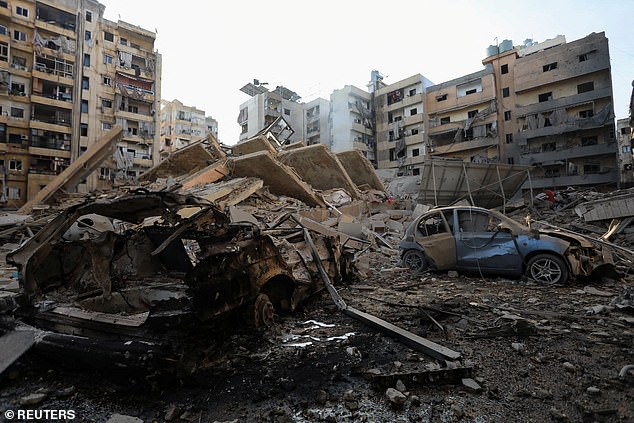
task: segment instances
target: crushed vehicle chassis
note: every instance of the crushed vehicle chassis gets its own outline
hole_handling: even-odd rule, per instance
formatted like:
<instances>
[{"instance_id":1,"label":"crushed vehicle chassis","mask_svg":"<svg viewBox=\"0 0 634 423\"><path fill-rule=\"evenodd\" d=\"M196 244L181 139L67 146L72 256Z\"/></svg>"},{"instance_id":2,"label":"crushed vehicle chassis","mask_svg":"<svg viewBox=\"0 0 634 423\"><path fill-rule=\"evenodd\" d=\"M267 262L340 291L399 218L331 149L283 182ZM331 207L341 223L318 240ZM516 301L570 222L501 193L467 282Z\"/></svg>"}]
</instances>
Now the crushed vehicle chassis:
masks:
<instances>
[{"instance_id":1,"label":"crushed vehicle chassis","mask_svg":"<svg viewBox=\"0 0 634 423\"><path fill-rule=\"evenodd\" d=\"M257 326L271 324L275 313L295 311L307 297L324 287L310 248L304 238L304 228L295 224L265 230L250 222L236 222L212 203L190 196L141 190L123 197L96 200L68 208L21 247L7 256L7 261L18 267L23 294L22 305L16 312L16 320L4 320L5 330L26 325L38 334L36 348L45 351L63 351L64 358L89 359L93 364L103 358L105 363L128 367L145 367L182 361L193 345L208 342L211 335L222 330L223 320L238 313ZM351 270L352 249L342 247L337 237L314 232L312 240L323 265L332 281L341 281ZM114 230L97 230L94 216L112 220ZM76 222L87 229L78 237L69 230Z\"/></svg>"}]
</instances>

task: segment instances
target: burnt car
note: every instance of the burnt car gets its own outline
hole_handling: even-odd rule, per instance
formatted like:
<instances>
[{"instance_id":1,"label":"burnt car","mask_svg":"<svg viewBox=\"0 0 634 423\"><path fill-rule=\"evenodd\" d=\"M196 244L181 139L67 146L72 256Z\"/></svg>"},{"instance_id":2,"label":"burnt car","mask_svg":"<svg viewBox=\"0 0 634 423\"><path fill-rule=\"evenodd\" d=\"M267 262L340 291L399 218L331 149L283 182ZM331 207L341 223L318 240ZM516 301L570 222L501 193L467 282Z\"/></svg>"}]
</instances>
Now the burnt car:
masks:
<instances>
[{"instance_id":1,"label":"burnt car","mask_svg":"<svg viewBox=\"0 0 634 423\"><path fill-rule=\"evenodd\" d=\"M51 353L62 351L63 358L109 363L128 368L173 363L186 357L194 344L209 340L215 331L235 326L234 316L245 317L252 325L265 326L271 323L275 314L293 311L311 295L324 287L315 257L319 257L322 268L333 282L340 281L351 268L349 249L342 245L336 233L324 235L318 231L319 225L314 223L311 233L290 218L287 225L268 228L220 209L214 204L193 196L140 190L120 197L99 199L67 208L25 244L7 256L7 261L17 266L23 295L21 307L15 312L17 319L4 325L5 332L26 325L37 332L37 349Z\"/></svg>"},{"instance_id":2,"label":"burnt car","mask_svg":"<svg viewBox=\"0 0 634 423\"><path fill-rule=\"evenodd\" d=\"M574 277L599 277L606 274L614 274L614 265L609 248L597 246L588 239L561 231L532 229L517 222L496 211L477 207L461 206L434 208L419 217L408 227L399 247L402 265L416 271L433 270L446 270L515 276L525 275L538 282L546 284L563 283Z\"/></svg>"}]
</instances>

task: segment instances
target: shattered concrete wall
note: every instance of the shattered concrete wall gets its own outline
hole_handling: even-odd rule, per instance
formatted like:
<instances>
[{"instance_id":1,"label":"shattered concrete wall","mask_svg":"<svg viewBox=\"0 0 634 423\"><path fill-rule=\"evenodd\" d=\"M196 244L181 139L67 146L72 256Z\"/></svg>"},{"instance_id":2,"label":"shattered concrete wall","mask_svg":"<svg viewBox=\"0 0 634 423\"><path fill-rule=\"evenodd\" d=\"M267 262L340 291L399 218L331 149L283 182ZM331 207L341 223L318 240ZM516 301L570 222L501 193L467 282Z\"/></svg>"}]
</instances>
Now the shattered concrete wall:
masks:
<instances>
[{"instance_id":1,"label":"shattered concrete wall","mask_svg":"<svg viewBox=\"0 0 634 423\"><path fill-rule=\"evenodd\" d=\"M354 183L359 187L366 185L373 189L384 191L385 189L380 179L374 169L370 161L358 150L351 150L335 154L336 156Z\"/></svg>"}]
</instances>

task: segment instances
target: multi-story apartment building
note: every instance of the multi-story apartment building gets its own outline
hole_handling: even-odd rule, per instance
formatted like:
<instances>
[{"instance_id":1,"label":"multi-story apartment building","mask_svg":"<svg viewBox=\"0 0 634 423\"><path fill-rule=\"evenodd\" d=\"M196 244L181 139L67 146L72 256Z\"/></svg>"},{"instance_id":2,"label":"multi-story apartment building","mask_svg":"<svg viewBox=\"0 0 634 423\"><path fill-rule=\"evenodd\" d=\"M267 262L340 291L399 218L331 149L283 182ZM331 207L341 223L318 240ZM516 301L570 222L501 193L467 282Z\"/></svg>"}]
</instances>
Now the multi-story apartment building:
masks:
<instances>
[{"instance_id":1,"label":"multi-story apartment building","mask_svg":"<svg viewBox=\"0 0 634 423\"><path fill-rule=\"evenodd\" d=\"M331 104L328 100L321 98L317 98L309 102L303 104L303 110L304 116L302 125L304 137L304 141L306 145L321 144L329 145L330 128L331 124L329 117L331 110Z\"/></svg>"},{"instance_id":2,"label":"multi-story apartment building","mask_svg":"<svg viewBox=\"0 0 634 423\"><path fill-rule=\"evenodd\" d=\"M103 18L105 6L93 0L10 0L0 2L0 165L6 168L4 196L8 207L18 207L34 195L116 123L124 127L125 135L119 146L119 159L112 161L79 185L79 191L109 186L114 176L131 177L158 162L158 103L160 99L161 58L154 50L155 34L122 21L111 22Z\"/></svg>"},{"instance_id":3,"label":"multi-story apartment building","mask_svg":"<svg viewBox=\"0 0 634 423\"><path fill-rule=\"evenodd\" d=\"M427 87L432 86L432 82L419 74L410 77L392 84L380 86L374 93L374 104L376 132L377 168L399 168L399 174L406 175L415 175L420 174L420 164L427 153L425 141L425 94Z\"/></svg>"},{"instance_id":4,"label":"multi-story apartment building","mask_svg":"<svg viewBox=\"0 0 634 423\"><path fill-rule=\"evenodd\" d=\"M427 151L429 156L454 157L473 162L486 162L499 160L498 122L494 74L491 66L487 66L484 70L426 88L426 108L428 117L427 142L428 147Z\"/></svg>"},{"instance_id":5,"label":"multi-story apartment building","mask_svg":"<svg viewBox=\"0 0 634 423\"><path fill-rule=\"evenodd\" d=\"M342 89L334 90L330 96L331 111L330 118L331 129L330 138L330 147L333 152L339 152L358 149L372 162L376 163L374 128L374 119L372 97L371 93L350 85L346 85Z\"/></svg>"},{"instance_id":6,"label":"multi-story apartment building","mask_svg":"<svg viewBox=\"0 0 634 423\"><path fill-rule=\"evenodd\" d=\"M632 152L632 148L634 141L632 134L631 118L625 118L617 120L618 157L619 181L621 187L630 187L634 185L634 158Z\"/></svg>"},{"instance_id":7,"label":"multi-story apartment building","mask_svg":"<svg viewBox=\"0 0 634 423\"><path fill-rule=\"evenodd\" d=\"M160 119L161 121L160 134L161 139L160 146L161 155L167 155L172 152L188 145L193 141L199 140L211 133L217 138L218 136L218 126L216 120L209 116L205 116L205 111L198 109L193 106L187 106L178 100L168 101L162 99L161 104Z\"/></svg>"},{"instance_id":8,"label":"multi-story apartment building","mask_svg":"<svg viewBox=\"0 0 634 423\"><path fill-rule=\"evenodd\" d=\"M494 46L482 63L493 66L496 82L498 119L501 158L509 162L536 166L531 181L533 188L605 184L617 183L618 174L616 161L617 147L615 135L611 77L608 41L604 33L594 33L568 44L562 36L540 43L527 42L523 47L513 47L511 42L505 40L509 45L496 51Z\"/></svg>"}]
</instances>

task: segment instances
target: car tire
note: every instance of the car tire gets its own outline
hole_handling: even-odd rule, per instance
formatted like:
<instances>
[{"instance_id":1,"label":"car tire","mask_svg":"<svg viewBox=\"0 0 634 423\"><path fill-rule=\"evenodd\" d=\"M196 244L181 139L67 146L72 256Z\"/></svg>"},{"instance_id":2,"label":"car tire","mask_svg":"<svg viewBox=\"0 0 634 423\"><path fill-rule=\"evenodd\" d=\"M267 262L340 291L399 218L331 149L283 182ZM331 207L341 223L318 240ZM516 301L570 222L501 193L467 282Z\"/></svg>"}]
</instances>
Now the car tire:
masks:
<instances>
[{"instance_id":1,"label":"car tire","mask_svg":"<svg viewBox=\"0 0 634 423\"><path fill-rule=\"evenodd\" d=\"M561 258L552 254L537 254L528 261L526 272L527 276L539 283L544 284L563 284L567 282L568 278L568 270L566 265Z\"/></svg>"},{"instance_id":2,"label":"car tire","mask_svg":"<svg viewBox=\"0 0 634 423\"><path fill-rule=\"evenodd\" d=\"M407 250L402 257L402 262L405 267L409 269L418 273L425 271L427 269L428 265L426 258L422 252L415 250Z\"/></svg>"}]
</instances>

